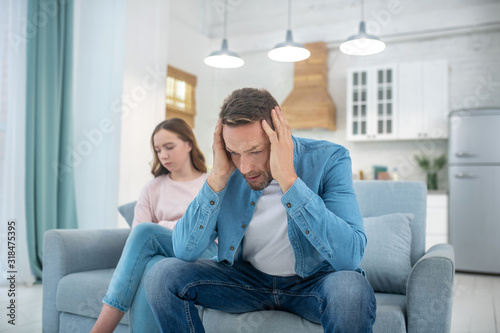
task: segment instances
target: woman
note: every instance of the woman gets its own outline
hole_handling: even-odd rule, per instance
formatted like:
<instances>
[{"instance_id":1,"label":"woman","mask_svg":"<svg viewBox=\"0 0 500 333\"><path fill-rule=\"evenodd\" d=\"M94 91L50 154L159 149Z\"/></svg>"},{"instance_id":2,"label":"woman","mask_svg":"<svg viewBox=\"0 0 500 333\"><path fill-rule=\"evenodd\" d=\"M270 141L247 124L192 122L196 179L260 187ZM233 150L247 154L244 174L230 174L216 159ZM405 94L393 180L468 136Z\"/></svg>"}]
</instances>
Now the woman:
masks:
<instances>
[{"instance_id":1,"label":"woman","mask_svg":"<svg viewBox=\"0 0 500 333\"><path fill-rule=\"evenodd\" d=\"M156 262L166 257L174 256L171 237L173 229L203 185L207 178L204 156L198 147L193 132L186 122L178 118L173 118L159 123L151 136L151 144L155 152L151 173L156 177L144 187L136 204L131 233L124 248L121 258L113 275L108 291L103 300L103 307L95 325L91 332L112 332L126 312L130 309L130 331L154 332L159 331L146 299L142 281L143 277ZM205 257L209 258L217 255L215 242L205 253Z\"/></svg>"}]
</instances>

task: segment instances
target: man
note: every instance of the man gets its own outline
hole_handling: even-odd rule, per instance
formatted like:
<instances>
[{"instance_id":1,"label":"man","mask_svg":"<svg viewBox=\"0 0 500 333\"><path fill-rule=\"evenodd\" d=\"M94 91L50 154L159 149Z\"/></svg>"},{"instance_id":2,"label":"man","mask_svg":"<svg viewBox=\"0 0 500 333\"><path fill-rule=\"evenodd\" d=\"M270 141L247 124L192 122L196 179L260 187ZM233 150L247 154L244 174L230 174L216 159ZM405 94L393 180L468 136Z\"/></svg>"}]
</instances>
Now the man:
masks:
<instances>
[{"instance_id":1,"label":"man","mask_svg":"<svg viewBox=\"0 0 500 333\"><path fill-rule=\"evenodd\" d=\"M163 260L154 266L146 279L147 297L157 321L163 332L204 332L195 304L232 313L239 313L267 309L290 311L308 320L323 324L325 332L371 332L375 319L376 303L373 291L359 266L366 244L362 219L353 190L350 158L347 149L333 143L293 137L290 129L275 99L265 90L245 88L234 91L224 102L214 134L213 152L214 156L213 169L200 192L174 230L173 241L176 257ZM218 237L218 260L198 259L203 252Z\"/></svg>"}]
</instances>

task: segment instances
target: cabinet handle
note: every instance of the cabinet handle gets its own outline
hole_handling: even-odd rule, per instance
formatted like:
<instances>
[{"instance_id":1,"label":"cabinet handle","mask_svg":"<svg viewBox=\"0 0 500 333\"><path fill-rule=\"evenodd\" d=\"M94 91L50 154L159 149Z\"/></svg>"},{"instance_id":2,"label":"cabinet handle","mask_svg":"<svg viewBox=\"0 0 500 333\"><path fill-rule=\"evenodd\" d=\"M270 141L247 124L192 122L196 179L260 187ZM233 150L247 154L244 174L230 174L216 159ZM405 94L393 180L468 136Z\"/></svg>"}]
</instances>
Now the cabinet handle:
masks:
<instances>
[{"instance_id":1,"label":"cabinet handle","mask_svg":"<svg viewBox=\"0 0 500 333\"><path fill-rule=\"evenodd\" d=\"M461 179L467 179L476 178L477 176L473 174L471 174L459 172L460 173L455 174L455 177Z\"/></svg>"},{"instance_id":2,"label":"cabinet handle","mask_svg":"<svg viewBox=\"0 0 500 333\"><path fill-rule=\"evenodd\" d=\"M457 151L455 155L458 157L473 157L477 155L474 153L462 151Z\"/></svg>"}]
</instances>

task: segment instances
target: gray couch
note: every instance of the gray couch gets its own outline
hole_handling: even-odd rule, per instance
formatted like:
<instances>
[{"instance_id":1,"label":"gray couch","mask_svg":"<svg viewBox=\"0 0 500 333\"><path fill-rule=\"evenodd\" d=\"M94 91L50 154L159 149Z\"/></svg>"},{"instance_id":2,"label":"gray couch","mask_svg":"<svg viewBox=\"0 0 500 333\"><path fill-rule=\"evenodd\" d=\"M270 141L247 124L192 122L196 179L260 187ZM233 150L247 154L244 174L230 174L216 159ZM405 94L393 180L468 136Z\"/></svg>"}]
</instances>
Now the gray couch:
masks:
<instances>
[{"instance_id":1,"label":"gray couch","mask_svg":"<svg viewBox=\"0 0 500 333\"><path fill-rule=\"evenodd\" d=\"M378 306L374 332L450 332L454 271L454 249L448 244L438 244L425 253L426 185L421 182L355 181L354 187L364 220L368 243L361 265L375 290ZM50 230L45 234L44 247L43 294L43 332L88 332L93 325L102 305L101 301L107 289L111 277L129 233L128 229L109 230ZM240 314L231 314L209 309L201 309L200 314L207 332L323 332L322 327L289 313L280 311L263 311ZM127 314L115 332L127 332L129 318ZM133 213L133 204L121 207L122 213L130 220Z\"/></svg>"}]
</instances>

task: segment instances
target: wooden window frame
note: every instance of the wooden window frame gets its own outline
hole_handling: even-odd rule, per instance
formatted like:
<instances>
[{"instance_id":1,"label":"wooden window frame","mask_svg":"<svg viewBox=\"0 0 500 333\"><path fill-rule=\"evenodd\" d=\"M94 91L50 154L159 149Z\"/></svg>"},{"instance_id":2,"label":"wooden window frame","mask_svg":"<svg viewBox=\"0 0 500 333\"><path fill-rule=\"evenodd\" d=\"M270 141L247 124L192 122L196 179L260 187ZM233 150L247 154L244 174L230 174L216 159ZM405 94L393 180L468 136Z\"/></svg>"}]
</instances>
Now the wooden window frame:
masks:
<instances>
[{"instance_id":1,"label":"wooden window frame","mask_svg":"<svg viewBox=\"0 0 500 333\"><path fill-rule=\"evenodd\" d=\"M196 92L197 77L191 74L169 65L167 67L166 96L165 102L166 108L166 120L173 117L184 119L193 129L195 124L194 121L196 114L196 100L195 96ZM185 88L184 96L180 96L176 93L177 85L176 81L184 82Z\"/></svg>"}]
</instances>

